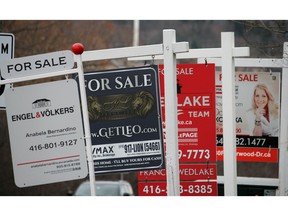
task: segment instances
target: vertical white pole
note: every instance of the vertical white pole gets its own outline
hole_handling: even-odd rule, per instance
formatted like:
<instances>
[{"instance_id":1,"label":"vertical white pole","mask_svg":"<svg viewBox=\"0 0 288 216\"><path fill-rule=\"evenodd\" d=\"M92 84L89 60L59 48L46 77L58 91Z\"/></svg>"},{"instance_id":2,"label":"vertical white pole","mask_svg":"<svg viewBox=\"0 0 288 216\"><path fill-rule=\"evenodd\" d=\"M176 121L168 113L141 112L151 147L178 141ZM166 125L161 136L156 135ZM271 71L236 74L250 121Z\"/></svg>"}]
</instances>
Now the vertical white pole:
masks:
<instances>
[{"instance_id":1,"label":"vertical white pole","mask_svg":"<svg viewBox=\"0 0 288 216\"><path fill-rule=\"evenodd\" d=\"M178 147L178 129L177 106L177 94L176 59L176 55L173 51L172 47L173 43L176 43L176 34L175 30L163 30L163 41L164 63L164 72L165 104L166 138L166 166L167 188L167 196L180 196L180 189L179 170Z\"/></svg>"},{"instance_id":2,"label":"vertical white pole","mask_svg":"<svg viewBox=\"0 0 288 216\"><path fill-rule=\"evenodd\" d=\"M138 20L134 20L133 23L133 46L139 46L139 35L140 25L140 21Z\"/></svg>"},{"instance_id":3,"label":"vertical white pole","mask_svg":"<svg viewBox=\"0 0 288 216\"><path fill-rule=\"evenodd\" d=\"M133 23L133 44L131 45L135 46L139 46L139 37L140 31L139 33L140 29L140 21L138 20L134 20ZM120 173L120 176L121 180L124 180L124 174L122 173Z\"/></svg>"},{"instance_id":4,"label":"vertical white pole","mask_svg":"<svg viewBox=\"0 0 288 216\"><path fill-rule=\"evenodd\" d=\"M282 196L287 196L288 194L288 140L288 114L287 110L288 104L288 54L288 43L286 42L285 41L283 48L283 61L282 78L281 99L281 119L279 148L279 182L280 180L279 187L279 195Z\"/></svg>"},{"instance_id":5,"label":"vertical white pole","mask_svg":"<svg viewBox=\"0 0 288 216\"><path fill-rule=\"evenodd\" d=\"M225 32L221 34L222 58L222 83L223 121L223 134L224 146L223 144L224 152L224 196L237 196L237 180L236 182L237 174L236 151L236 138L235 115L235 71L233 55L234 41L234 32Z\"/></svg>"},{"instance_id":6,"label":"vertical white pole","mask_svg":"<svg viewBox=\"0 0 288 216\"><path fill-rule=\"evenodd\" d=\"M89 117L87 104L87 100L85 84L83 66L82 62L81 55L75 55L77 66L78 67L80 72L78 73L79 77L80 94L81 100L83 118L84 128L84 134L86 142L86 149L88 164L89 175L90 183L91 196L96 196L95 183L94 165L92 155L92 151L91 134L90 130Z\"/></svg>"}]
</instances>

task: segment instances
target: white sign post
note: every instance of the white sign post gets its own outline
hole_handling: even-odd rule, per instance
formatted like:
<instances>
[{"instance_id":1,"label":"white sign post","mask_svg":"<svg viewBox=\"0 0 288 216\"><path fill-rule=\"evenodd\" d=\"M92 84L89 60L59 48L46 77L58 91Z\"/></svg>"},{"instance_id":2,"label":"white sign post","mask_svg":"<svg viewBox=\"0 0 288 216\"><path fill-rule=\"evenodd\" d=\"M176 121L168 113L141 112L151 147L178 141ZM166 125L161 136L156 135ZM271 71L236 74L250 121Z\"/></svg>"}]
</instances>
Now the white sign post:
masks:
<instances>
[{"instance_id":1,"label":"white sign post","mask_svg":"<svg viewBox=\"0 0 288 216\"><path fill-rule=\"evenodd\" d=\"M224 192L226 196L237 196L237 183L236 179L237 175L236 150L236 145L233 143L236 143L236 127L234 119L235 119L235 70L233 58L234 34L224 33L221 35L222 55L222 75L223 115L223 120L224 156Z\"/></svg>"},{"instance_id":2,"label":"white sign post","mask_svg":"<svg viewBox=\"0 0 288 216\"><path fill-rule=\"evenodd\" d=\"M164 78L165 99L166 127L166 162L167 190L167 196L175 195L180 196L179 185L180 185L179 170L178 147L178 117L176 114L178 109L177 106L177 74L175 73L176 69L176 54L173 49L173 45L176 41L176 36L174 32L164 31L163 40L164 44L164 71L165 69Z\"/></svg>"},{"instance_id":3,"label":"white sign post","mask_svg":"<svg viewBox=\"0 0 288 216\"><path fill-rule=\"evenodd\" d=\"M242 47L238 48L234 47L234 32L221 32L221 48L199 49L190 49L188 53L182 53L176 54L176 59L188 59L197 58L220 57L223 64L223 95L225 95L225 100L223 100L223 106L225 109L223 118L224 132L223 136L224 138L224 154L226 154L226 158L224 158L224 169L225 177L224 181L225 187L224 192L225 196L237 195L237 185L236 178L237 174L236 157L236 148L234 144L236 139L235 126L235 116L234 105L233 101L235 100L233 92L235 91L234 86L235 79L234 78L235 74L234 69L234 61L235 57L245 56L249 56L250 52L249 47ZM160 55L153 58L148 56L136 58L130 58L129 60L139 61L140 60L160 60L164 57Z\"/></svg>"},{"instance_id":4,"label":"white sign post","mask_svg":"<svg viewBox=\"0 0 288 216\"><path fill-rule=\"evenodd\" d=\"M280 141L279 146L280 150L279 155L280 153L279 168L279 177L280 181L279 190L281 196L287 196L288 194L288 114L287 110L288 102L288 84L287 86L288 80L288 43L286 42L285 41L283 48L283 68L282 79L281 100L281 115L280 136Z\"/></svg>"},{"instance_id":5,"label":"white sign post","mask_svg":"<svg viewBox=\"0 0 288 216\"><path fill-rule=\"evenodd\" d=\"M0 33L0 66L4 60L15 58L14 57L14 52L15 42L14 35L9 33ZM5 109L5 98L4 100L5 85L0 85L0 110L3 109ZM2 80L1 71L0 69L0 80Z\"/></svg>"}]
</instances>

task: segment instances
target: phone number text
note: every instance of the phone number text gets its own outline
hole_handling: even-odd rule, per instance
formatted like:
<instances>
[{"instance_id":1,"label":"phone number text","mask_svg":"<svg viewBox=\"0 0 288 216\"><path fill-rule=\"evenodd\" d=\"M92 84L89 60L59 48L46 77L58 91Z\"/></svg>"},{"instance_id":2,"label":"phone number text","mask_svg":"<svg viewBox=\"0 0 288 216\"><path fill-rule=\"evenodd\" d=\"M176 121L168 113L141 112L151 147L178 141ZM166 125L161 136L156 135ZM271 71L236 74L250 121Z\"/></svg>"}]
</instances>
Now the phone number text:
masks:
<instances>
[{"instance_id":1,"label":"phone number text","mask_svg":"<svg viewBox=\"0 0 288 216\"><path fill-rule=\"evenodd\" d=\"M217 195L217 183L215 182L181 182L180 185L179 192L181 196L212 196ZM166 196L167 194L167 190L166 188L167 186L166 182L140 182L138 186L139 190L139 194L143 196Z\"/></svg>"},{"instance_id":2,"label":"phone number text","mask_svg":"<svg viewBox=\"0 0 288 216\"><path fill-rule=\"evenodd\" d=\"M51 149L67 147L71 146L75 146L77 143L77 139L71 139L67 140L63 140L58 142L52 142L40 144L33 145L29 146L29 150L32 151L38 151Z\"/></svg>"}]
</instances>

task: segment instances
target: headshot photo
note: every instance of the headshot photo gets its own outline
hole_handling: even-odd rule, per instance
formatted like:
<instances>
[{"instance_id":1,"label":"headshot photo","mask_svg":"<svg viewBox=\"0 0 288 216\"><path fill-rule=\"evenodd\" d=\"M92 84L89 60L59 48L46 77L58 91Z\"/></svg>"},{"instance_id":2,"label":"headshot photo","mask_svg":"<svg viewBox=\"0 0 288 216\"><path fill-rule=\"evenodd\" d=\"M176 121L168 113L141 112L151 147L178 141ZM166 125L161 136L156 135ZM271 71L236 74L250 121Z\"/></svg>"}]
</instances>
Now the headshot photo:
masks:
<instances>
[{"instance_id":1,"label":"headshot photo","mask_svg":"<svg viewBox=\"0 0 288 216\"><path fill-rule=\"evenodd\" d=\"M252 94L251 103L251 108L247 112L248 127L249 127L251 137L252 136L279 136L279 106L269 88L263 83L258 83L255 87Z\"/></svg>"}]
</instances>

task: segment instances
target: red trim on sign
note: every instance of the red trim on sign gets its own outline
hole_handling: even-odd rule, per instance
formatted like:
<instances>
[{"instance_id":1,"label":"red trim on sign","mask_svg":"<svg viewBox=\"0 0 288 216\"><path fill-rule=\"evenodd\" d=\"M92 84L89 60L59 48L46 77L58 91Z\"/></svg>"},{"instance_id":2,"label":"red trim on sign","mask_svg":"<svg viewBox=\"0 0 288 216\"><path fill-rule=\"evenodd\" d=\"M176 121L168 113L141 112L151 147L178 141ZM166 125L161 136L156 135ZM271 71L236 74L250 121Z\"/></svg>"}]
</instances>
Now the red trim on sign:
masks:
<instances>
[{"instance_id":1,"label":"red trim on sign","mask_svg":"<svg viewBox=\"0 0 288 216\"><path fill-rule=\"evenodd\" d=\"M17 164L17 166L25 165L30 164L44 162L56 160L58 160L77 157L81 156L79 155L72 155L74 156L70 156L58 158L46 159L47 160L34 161L28 162Z\"/></svg>"}]
</instances>

